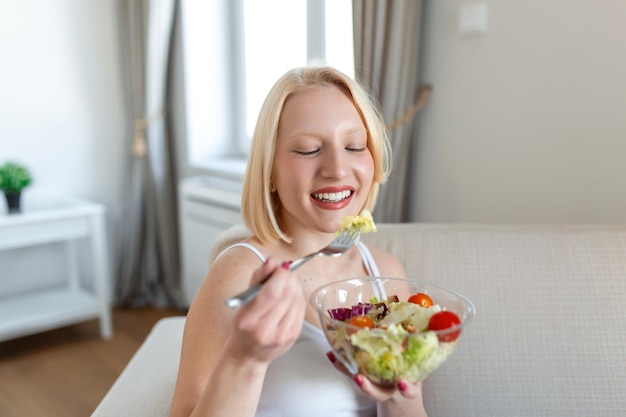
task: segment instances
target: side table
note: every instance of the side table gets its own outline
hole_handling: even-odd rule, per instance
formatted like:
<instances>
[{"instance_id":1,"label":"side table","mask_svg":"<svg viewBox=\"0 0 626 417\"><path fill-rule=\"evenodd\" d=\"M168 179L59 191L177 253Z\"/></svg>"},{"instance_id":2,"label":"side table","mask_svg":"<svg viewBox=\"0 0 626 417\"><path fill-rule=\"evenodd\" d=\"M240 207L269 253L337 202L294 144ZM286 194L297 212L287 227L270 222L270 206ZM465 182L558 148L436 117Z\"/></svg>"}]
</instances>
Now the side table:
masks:
<instances>
[{"instance_id":1,"label":"side table","mask_svg":"<svg viewBox=\"0 0 626 417\"><path fill-rule=\"evenodd\" d=\"M102 339L109 339L112 335L111 309L109 291L110 280L105 227L105 208L101 205L80 200L73 200L25 210L16 214L0 214L0 250L5 250L58 242L64 243L67 263L67 277L65 285L52 289L45 289L18 295L0 298L0 342L18 337L97 318L100 320L100 331ZM90 264L88 270L93 288L86 288L81 283L78 260L77 240L86 238Z\"/></svg>"}]
</instances>

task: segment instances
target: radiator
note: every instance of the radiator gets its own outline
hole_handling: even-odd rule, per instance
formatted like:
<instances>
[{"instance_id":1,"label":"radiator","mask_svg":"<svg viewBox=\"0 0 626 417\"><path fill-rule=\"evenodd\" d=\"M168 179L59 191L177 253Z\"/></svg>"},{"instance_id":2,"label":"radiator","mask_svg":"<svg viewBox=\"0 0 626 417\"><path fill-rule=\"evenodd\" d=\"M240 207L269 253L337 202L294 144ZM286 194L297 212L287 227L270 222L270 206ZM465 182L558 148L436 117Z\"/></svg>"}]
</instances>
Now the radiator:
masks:
<instances>
[{"instance_id":1,"label":"radiator","mask_svg":"<svg viewBox=\"0 0 626 417\"><path fill-rule=\"evenodd\" d=\"M179 185L179 201L182 272L183 289L188 303L190 303L206 274L208 269L208 254L219 233L233 225L243 223L240 208L242 183L236 181L210 177L193 177L183 179Z\"/></svg>"}]
</instances>

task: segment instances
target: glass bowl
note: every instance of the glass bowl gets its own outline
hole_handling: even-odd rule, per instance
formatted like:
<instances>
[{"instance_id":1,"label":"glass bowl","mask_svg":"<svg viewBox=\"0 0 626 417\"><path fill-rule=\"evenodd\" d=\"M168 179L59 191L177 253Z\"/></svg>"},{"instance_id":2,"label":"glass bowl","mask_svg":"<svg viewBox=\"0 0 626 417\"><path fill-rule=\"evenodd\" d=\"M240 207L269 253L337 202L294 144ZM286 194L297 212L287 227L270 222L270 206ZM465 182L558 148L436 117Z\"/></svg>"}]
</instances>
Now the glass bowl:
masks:
<instances>
[{"instance_id":1,"label":"glass bowl","mask_svg":"<svg viewBox=\"0 0 626 417\"><path fill-rule=\"evenodd\" d=\"M415 279L376 277L360 277L333 282L318 288L311 294L310 301L318 312L322 329L336 356L352 374L361 373L374 382L384 386L393 386L400 380L414 382L423 380L440 366L454 350L457 345L463 330L475 315L475 308L472 302L463 295L438 285ZM434 304L430 308L407 302L410 296L418 293L427 294ZM365 315L370 317L376 326L372 329L363 327L363 320L357 325L350 324L350 317ZM388 298L396 296L399 302L387 302ZM460 322L449 321L450 316L456 316ZM454 313L439 314L439 310ZM387 301L384 306L379 303L383 300ZM432 319L437 313L437 319Z\"/></svg>"}]
</instances>

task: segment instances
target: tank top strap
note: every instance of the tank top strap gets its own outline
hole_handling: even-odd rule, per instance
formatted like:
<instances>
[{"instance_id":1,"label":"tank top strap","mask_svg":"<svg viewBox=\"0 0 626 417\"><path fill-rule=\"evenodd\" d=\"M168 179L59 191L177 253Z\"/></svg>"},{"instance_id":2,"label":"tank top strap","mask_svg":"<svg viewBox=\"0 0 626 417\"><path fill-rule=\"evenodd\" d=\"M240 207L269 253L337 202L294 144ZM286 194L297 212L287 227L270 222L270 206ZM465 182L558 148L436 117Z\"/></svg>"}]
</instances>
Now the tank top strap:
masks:
<instances>
[{"instance_id":1,"label":"tank top strap","mask_svg":"<svg viewBox=\"0 0 626 417\"><path fill-rule=\"evenodd\" d=\"M357 247L360 251L363 262L367 270L369 275L374 276L380 276L380 272L378 267L371 252L362 241L357 242Z\"/></svg>"},{"instance_id":2,"label":"tank top strap","mask_svg":"<svg viewBox=\"0 0 626 417\"><path fill-rule=\"evenodd\" d=\"M357 242L357 247L361 255L364 264L369 275L374 276L380 276L380 272L372 254L365 244L361 242ZM244 242L239 242L229 246L222 251L216 258L216 259L224 253L229 250L236 247L244 247L250 250L257 255L261 262L265 262L266 258L256 247L248 243Z\"/></svg>"},{"instance_id":3,"label":"tank top strap","mask_svg":"<svg viewBox=\"0 0 626 417\"><path fill-rule=\"evenodd\" d=\"M223 250L217 255L216 259L224 253L229 250L236 247L243 247L248 249L255 253L263 263L266 261L266 257L254 246L248 243L244 242L238 242L227 247Z\"/></svg>"},{"instance_id":4,"label":"tank top strap","mask_svg":"<svg viewBox=\"0 0 626 417\"><path fill-rule=\"evenodd\" d=\"M381 276L379 269L370 250L366 246L365 244L359 241L357 242L357 246L361 254L362 259L370 276L379 277ZM377 280L375 280L371 283L374 293L378 299L382 300L387 298L386 292L382 283Z\"/></svg>"}]
</instances>

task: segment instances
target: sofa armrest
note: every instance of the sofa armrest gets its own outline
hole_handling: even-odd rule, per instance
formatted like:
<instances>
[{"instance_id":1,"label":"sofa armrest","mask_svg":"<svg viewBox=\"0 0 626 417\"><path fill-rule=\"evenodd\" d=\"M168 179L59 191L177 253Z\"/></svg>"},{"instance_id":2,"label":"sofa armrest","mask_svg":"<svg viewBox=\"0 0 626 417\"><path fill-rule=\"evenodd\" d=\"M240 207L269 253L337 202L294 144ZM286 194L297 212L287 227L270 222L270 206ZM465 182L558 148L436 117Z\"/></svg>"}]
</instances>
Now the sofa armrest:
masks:
<instances>
[{"instance_id":1,"label":"sofa armrest","mask_svg":"<svg viewBox=\"0 0 626 417\"><path fill-rule=\"evenodd\" d=\"M131 359L126 367L93 413L91 417L118 417L122 416L143 417L164 417L168 415L177 377L182 338L185 321L185 316L163 318L157 322L144 342Z\"/></svg>"}]
</instances>

